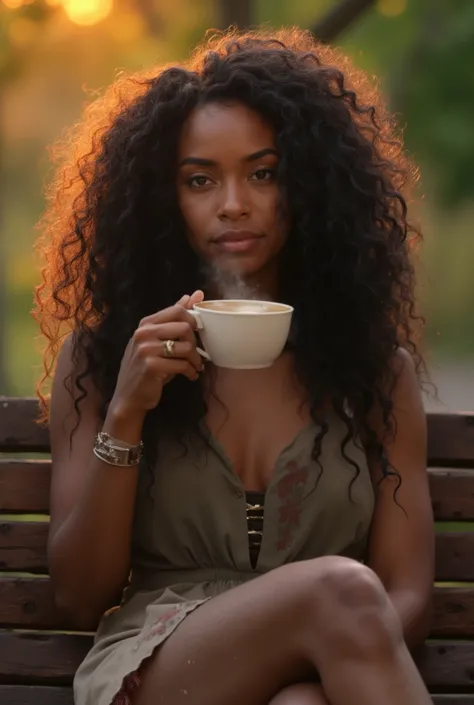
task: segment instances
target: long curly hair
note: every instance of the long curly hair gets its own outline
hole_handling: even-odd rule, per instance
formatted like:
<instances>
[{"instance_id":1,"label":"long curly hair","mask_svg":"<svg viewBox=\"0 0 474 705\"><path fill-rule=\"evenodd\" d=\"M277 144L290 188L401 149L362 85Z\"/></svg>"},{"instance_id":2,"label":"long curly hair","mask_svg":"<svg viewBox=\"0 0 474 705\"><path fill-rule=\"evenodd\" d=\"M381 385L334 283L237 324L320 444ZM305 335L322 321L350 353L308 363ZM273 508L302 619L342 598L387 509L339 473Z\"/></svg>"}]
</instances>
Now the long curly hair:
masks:
<instances>
[{"instance_id":1,"label":"long curly hair","mask_svg":"<svg viewBox=\"0 0 474 705\"><path fill-rule=\"evenodd\" d=\"M71 381L76 390L76 411L85 395L84 378L88 375L103 398L103 416L112 397L123 352L141 318L172 304L184 294L205 286L196 256L188 245L176 193L177 146L183 124L197 106L209 101L238 100L260 113L274 129L279 157L278 178L282 194L291 211L291 230L284 255L281 298L295 307L294 365L307 392L313 416L323 429L315 441L314 455L317 459L326 429L320 411L327 398L348 427L342 450L356 434L356 421L364 426L368 410L376 404L381 407L387 433L393 432L391 392L397 379L391 361L398 347L409 349L419 372L425 368L417 337L422 321L415 307L413 252L421 234L407 219L407 192L418 176L404 154L401 137L374 84L343 55L327 46L317 44L309 33L294 29L271 33L264 30L242 34L232 31L211 35L195 52L186 66L175 65L120 78L102 96L87 108L83 119L53 151L59 165L49 191L38 247L45 260L41 285L37 288L35 315L47 340L44 375L38 386L41 399L64 336L73 331L73 358L86 360L86 368ZM167 386L159 406L147 415L145 436L163 428L180 433L197 427L206 410L202 385L177 377ZM370 429L365 428L382 458L384 449Z\"/></svg>"}]
</instances>

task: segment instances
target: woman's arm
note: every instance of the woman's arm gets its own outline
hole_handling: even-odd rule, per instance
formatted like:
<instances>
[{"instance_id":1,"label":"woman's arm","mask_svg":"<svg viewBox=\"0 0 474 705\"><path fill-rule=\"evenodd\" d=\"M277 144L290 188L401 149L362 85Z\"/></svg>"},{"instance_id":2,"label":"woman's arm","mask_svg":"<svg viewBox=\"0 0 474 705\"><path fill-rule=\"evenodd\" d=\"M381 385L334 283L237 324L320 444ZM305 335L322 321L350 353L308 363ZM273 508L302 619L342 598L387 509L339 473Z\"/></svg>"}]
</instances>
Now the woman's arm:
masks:
<instances>
[{"instance_id":1,"label":"woman's arm","mask_svg":"<svg viewBox=\"0 0 474 705\"><path fill-rule=\"evenodd\" d=\"M379 485L369 544L368 564L381 579L401 620L407 644L411 649L421 644L428 635L431 621L431 605L434 576L434 526L426 466L427 447L426 434L426 420L419 385L412 358L405 350L399 350L394 361L397 382L392 394L395 429L395 438L383 441L389 464L399 473L401 484L393 499L398 481L396 477L384 479ZM374 410L370 416L369 423L382 441L384 431L380 410ZM379 462L369 461L374 486L378 483L382 476Z\"/></svg>"},{"instance_id":2,"label":"woman's arm","mask_svg":"<svg viewBox=\"0 0 474 705\"><path fill-rule=\"evenodd\" d=\"M133 516L138 474L137 467L114 467L100 460L92 453L95 436L102 426L99 415L100 398L88 379L83 381L88 393L80 405L81 415L78 427L70 442L70 433L77 421L70 394L64 387L64 380L72 370L71 341L67 340L60 354L54 380L51 401L50 430L53 472L51 490L51 520L48 547L49 566L58 606L82 629L94 628L102 613L113 604L128 577ZM139 444L144 415L122 415L119 409L111 405L103 429L112 436L132 445Z\"/></svg>"},{"instance_id":3,"label":"woman's arm","mask_svg":"<svg viewBox=\"0 0 474 705\"><path fill-rule=\"evenodd\" d=\"M72 371L74 379L79 371L73 367L71 339L61 350L52 390L50 427L53 472L51 490L51 520L48 550L51 575L58 605L72 616L82 628L94 627L102 613L110 607L126 581L129 573L132 529L138 476L138 467L113 466L95 457L93 450L95 437L100 428L100 397L87 376L82 382L88 394L81 402L79 424L71 440L71 432L78 420L72 404L71 396L63 384ZM186 308L203 299L202 291L196 291L191 297L186 295L175 305L142 319L127 346L122 360L115 389L102 430L127 445L139 445L146 413L159 404L164 385L178 373L196 381L203 364L197 351L194 332L196 321ZM167 339L175 341L173 357L165 354L164 343Z\"/></svg>"}]
</instances>

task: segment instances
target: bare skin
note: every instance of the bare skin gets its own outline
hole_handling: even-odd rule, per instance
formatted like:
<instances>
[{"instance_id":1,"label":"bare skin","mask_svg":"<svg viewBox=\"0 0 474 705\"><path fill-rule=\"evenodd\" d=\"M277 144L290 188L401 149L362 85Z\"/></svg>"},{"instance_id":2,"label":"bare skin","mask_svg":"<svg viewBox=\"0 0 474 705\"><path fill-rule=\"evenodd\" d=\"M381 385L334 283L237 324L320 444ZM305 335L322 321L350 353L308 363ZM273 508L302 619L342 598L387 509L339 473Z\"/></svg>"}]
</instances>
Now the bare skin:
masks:
<instances>
[{"instance_id":1,"label":"bare skin","mask_svg":"<svg viewBox=\"0 0 474 705\"><path fill-rule=\"evenodd\" d=\"M429 631L430 598L433 581L433 537L431 508L425 468L426 432L422 405L412 359L401 351L393 358L399 381L392 393L397 433L385 446L389 461L399 470L403 482L397 497L406 514L394 503L392 481L382 483L372 525L367 566L342 557L325 557L284 566L210 600L190 614L150 658L133 705L154 705L160 697L166 705L338 705L427 705L431 702L408 650L422 641ZM241 105L199 107L185 127L179 148L178 196L192 246L204 260L230 272L240 272L246 282L271 298L278 298L279 255L287 237L287 226L277 217L278 189L274 175L277 159L272 129L258 115ZM75 421L70 411L70 397L61 384L72 368L70 350L65 349L59 361L52 397L51 435L53 459L52 514L49 548L51 571L59 604L88 629L112 603L128 574L137 473L133 468L111 468L92 455L94 436L101 425L98 394L89 383L78 431L69 445L69 432ZM217 371L216 391L230 413L224 419L221 405L209 394L207 424L218 438L246 489L266 489L279 452L309 421L307 399L294 378L292 354L287 353L271 368L242 375L239 371ZM146 413L160 402L163 386L177 373L195 380L203 365L196 351L195 320L186 310L203 297L202 292L191 292L176 305L141 321L126 350L103 429L128 444L139 443ZM240 229L256 239L236 251L219 241L220 233ZM379 411L375 408L370 422L377 433L384 433ZM176 340L174 359L165 358L163 341ZM251 394L256 410L251 415L239 400ZM380 466L368 458L374 485L380 477Z\"/></svg>"},{"instance_id":2,"label":"bare skin","mask_svg":"<svg viewBox=\"0 0 474 705\"><path fill-rule=\"evenodd\" d=\"M164 703L175 705L241 705L265 705L270 702L285 702L285 688L291 696L290 686L320 675L325 696L332 705L351 703L357 705L429 705L430 699L404 642L401 624L381 583L372 571L354 561L339 557L326 557L282 567L213 599L189 615L159 649L144 674L142 688L138 691L134 705L148 705L155 702L158 693ZM301 685L299 701L322 695L308 685ZM330 619L327 615L337 615L337 620Z\"/></svg>"}]
</instances>

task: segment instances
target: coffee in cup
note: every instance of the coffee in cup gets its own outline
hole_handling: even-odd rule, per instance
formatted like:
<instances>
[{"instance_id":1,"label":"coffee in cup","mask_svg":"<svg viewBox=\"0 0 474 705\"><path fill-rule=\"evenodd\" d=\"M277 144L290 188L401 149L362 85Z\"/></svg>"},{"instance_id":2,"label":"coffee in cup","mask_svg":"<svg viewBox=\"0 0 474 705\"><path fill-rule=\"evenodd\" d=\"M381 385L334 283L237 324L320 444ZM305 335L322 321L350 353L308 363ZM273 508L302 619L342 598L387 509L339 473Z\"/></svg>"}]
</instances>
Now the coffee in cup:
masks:
<instances>
[{"instance_id":1,"label":"coffee in cup","mask_svg":"<svg viewBox=\"0 0 474 705\"><path fill-rule=\"evenodd\" d=\"M199 333L204 347L203 355L217 366L235 369L259 369L271 366L283 351L290 330L293 308L288 305L274 302L236 299L232 300L222 300L204 301L194 306L191 312L196 319Z\"/></svg>"}]
</instances>

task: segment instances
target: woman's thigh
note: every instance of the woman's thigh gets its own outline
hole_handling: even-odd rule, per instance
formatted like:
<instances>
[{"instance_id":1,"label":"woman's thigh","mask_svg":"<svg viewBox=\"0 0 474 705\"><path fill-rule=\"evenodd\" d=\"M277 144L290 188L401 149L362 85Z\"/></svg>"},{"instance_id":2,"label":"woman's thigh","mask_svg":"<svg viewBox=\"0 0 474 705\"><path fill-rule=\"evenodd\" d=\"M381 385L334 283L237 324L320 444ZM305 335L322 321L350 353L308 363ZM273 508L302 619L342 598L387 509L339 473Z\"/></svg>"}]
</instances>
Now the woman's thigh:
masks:
<instances>
[{"instance_id":1,"label":"woman's thigh","mask_svg":"<svg viewBox=\"0 0 474 705\"><path fill-rule=\"evenodd\" d=\"M266 705L287 686L315 679L314 653L326 651L327 623L331 620L323 594L330 594L338 575L344 584L348 575L365 576L366 568L349 559L338 557L326 557L284 566L220 595L205 603L189 615L157 650L144 671L142 683L133 705L154 705L161 702L172 705ZM324 577L328 575L333 575L329 582Z\"/></svg>"}]
</instances>

